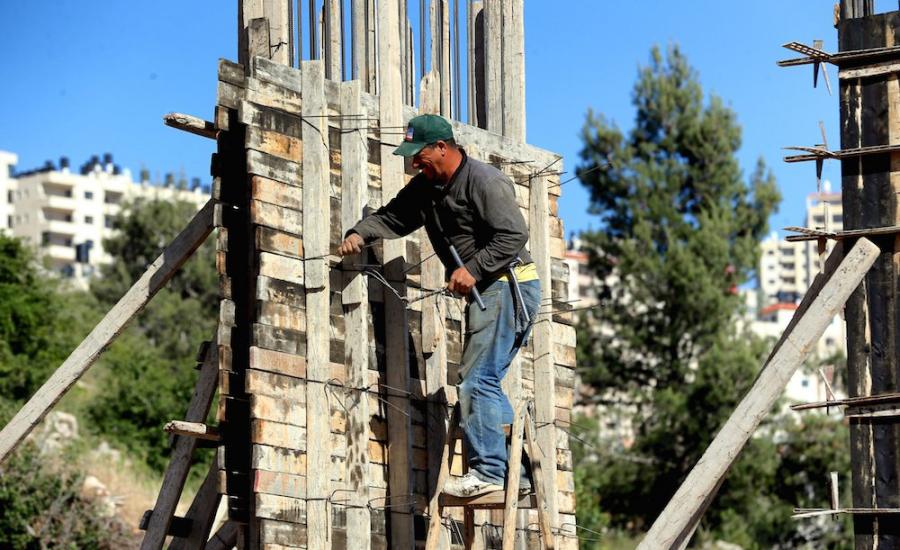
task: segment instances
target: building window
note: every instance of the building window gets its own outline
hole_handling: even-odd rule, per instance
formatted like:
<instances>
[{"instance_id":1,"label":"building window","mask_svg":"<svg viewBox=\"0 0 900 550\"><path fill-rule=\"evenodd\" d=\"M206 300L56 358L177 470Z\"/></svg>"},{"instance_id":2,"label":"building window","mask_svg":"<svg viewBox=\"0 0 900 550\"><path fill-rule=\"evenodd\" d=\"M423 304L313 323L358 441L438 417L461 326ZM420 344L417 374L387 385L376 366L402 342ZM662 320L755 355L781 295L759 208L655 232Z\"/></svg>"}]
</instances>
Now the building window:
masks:
<instances>
[{"instance_id":1,"label":"building window","mask_svg":"<svg viewBox=\"0 0 900 550\"><path fill-rule=\"evenodd\" d=\"M104 216L104 227L108 229L112 229L114 227L113 218L112 216L108 215Z\"/></svg>"},{"instance_id":2,"label":"building window","mask_svg":"<svg viewBox=\"0 0 900 550\"><path fill-rule=\"evenodd\" d=\"M85 216L84 220L85 224L93 224L94 221L93 216Z\"/></svg>"},{"instance_id":3,"label":"building window","mask_svg":"<svg viewBox=\"0 0 900 550\"><path fill-rule=\"evenodd\" d=\"M70 264L66 264L60 268L60 272L63 277L70 278L74 277L75 273L74 266Z\"/></svg>"},{"instance_id":4,"label":"building window","mask_svg":"<svg viewBox=\"0 0 900 550\"><path fill-rule=\"evenodd\" d=\"M13 228L14 224L12 215L8 215L8 220L7 222L8 228Z\"/></svg>"},{"instance_id":5,"label":"building window","mask_svg":"<svg viewBox=\"0 0 900 550\"><path fill-rule=\"evenodd\" d=\"M813 222L817 224L823 224L825 220L824 216L822 215L817 215L813 217Z\"/></svg>"},{"instance_id":6,"label":"building window","mask_svg":"<svg viewBox=\"0 0 900 550\"><path fill-rule=\"evenodd\" d=\"M88 200L92 200L94 195L92 191L85 191L84 194L84 198Z\"/></svg>"},{"instance_id":7,"label":"building window","mask_svg":"<svg viewBox=\"0 0 900 550\"><path fill-rule=\"evenodd\" d=\"M843 220L843 218L842 214L836 214L832 216L833 223L838 224L842 224Z\"/></svg>"},{"instance_id":8,"label":"building window","mask_svg":"<svg viewBox=\"0 0 900 550\"><path fill-rule=\"evenodd\" d=\"M809 380L805 378L801 381L801 386L805 388L809 386Z\"/></svg>"},{"instance_id":9,"label":"building window","mask_svg":"<svg viewBox=\"0 0 900 550\"><path fill-rule=\"evenodd\" d=\"M8 191L8 203L12 204L13 202L14 204L14 195L13 191Z\"/></svg>"}]
</instances>

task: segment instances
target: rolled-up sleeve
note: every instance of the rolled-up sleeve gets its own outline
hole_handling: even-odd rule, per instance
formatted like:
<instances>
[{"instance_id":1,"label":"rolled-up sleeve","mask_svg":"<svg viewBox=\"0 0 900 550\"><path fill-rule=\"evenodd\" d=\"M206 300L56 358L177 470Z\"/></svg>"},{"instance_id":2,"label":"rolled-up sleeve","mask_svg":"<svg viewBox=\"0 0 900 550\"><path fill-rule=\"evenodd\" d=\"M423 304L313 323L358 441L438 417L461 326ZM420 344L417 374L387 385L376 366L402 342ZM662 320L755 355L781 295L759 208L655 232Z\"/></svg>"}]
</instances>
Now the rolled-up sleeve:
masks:
<instances>
[{"instance_id":1,"label":"rolled-up sleeve","mask_svg":"<svg viewBox=\"0 0 900 550\"><path fill-rule=\"evenodd\" d=\"M410 183L399 192L395 198L359 222L345 234L358 233L367 243L380 238L391 239L403 237L423 226L424 221L422 210L424 197L421 185Z\"/></svg>"}]
</instances>

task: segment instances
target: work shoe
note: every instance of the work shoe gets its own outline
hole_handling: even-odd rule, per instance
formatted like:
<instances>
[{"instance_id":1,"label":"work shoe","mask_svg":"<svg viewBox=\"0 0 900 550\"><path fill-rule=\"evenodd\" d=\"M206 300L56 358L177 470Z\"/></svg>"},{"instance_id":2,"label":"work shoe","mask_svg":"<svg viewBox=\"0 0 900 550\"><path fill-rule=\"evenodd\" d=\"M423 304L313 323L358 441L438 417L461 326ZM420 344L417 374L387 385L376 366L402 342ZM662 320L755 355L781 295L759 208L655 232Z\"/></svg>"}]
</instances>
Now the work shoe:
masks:
<instances>
[{"instance_id":1,"label":"work shoe","mask_svg":"<svg viewBox=\"0 0 900 550\"><path fill-rule=\"evenodd\" d=\"M496 491L503 491L503 487L495 483L487 482L480 479L470 472L460 477L451 478L446 482L443 493L449 495L462 498L468 498L477 496Z\"/></svg>"}]
</instances>

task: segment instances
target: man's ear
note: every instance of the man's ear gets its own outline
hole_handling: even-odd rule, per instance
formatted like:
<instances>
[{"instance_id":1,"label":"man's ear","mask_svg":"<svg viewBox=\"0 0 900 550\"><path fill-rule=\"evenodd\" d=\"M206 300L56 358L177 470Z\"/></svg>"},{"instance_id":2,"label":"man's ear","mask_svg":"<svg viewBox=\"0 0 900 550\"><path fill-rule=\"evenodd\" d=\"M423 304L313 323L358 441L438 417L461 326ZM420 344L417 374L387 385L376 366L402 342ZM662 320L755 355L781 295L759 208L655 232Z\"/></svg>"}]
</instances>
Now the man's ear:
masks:
<instances>
[{"instance_id":1,"label":"man's ear","mask_svg":"<svg viewBox=\"0 0 900 550\"><path fill-rule=\"evenodd\" d=\"M448 149L448 146L446 142L442 140L438 140L435 144L435 145L440 151L442 156L445 155Z\"/></svg>"}]
</instances>

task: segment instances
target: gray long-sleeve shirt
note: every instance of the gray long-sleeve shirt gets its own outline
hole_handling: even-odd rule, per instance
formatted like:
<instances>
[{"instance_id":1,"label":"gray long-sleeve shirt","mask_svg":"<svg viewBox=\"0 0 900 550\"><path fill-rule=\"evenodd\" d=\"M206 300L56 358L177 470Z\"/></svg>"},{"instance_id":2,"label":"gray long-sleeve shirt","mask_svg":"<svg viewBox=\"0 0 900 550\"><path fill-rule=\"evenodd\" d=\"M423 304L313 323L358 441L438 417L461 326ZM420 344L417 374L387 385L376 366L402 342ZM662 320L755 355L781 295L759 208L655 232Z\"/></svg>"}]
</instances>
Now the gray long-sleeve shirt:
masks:
<instances>
[{"instance_id":1,"label":"gray long-sleeve shirt","mask_svg":"<svg viewBox=\"0 0 900 550\"><path fill-rule=\"evenodd\" d=\"M397 238L405 236L424 225L432 245L445 267L447 279L456 266L449 251L449 244L454 245L468 271L478 282L489 280L505 271L517 255L525 264L533 261L525 247L528 237L527 226L516 202L513 184L507 176L494 167L466 156L463 151L463 162L446 186L428 179L424 174L417 175L387 204L355 225L348 233L357 232L367 243L379 238Z\"/></svg>"}]
</instances>

